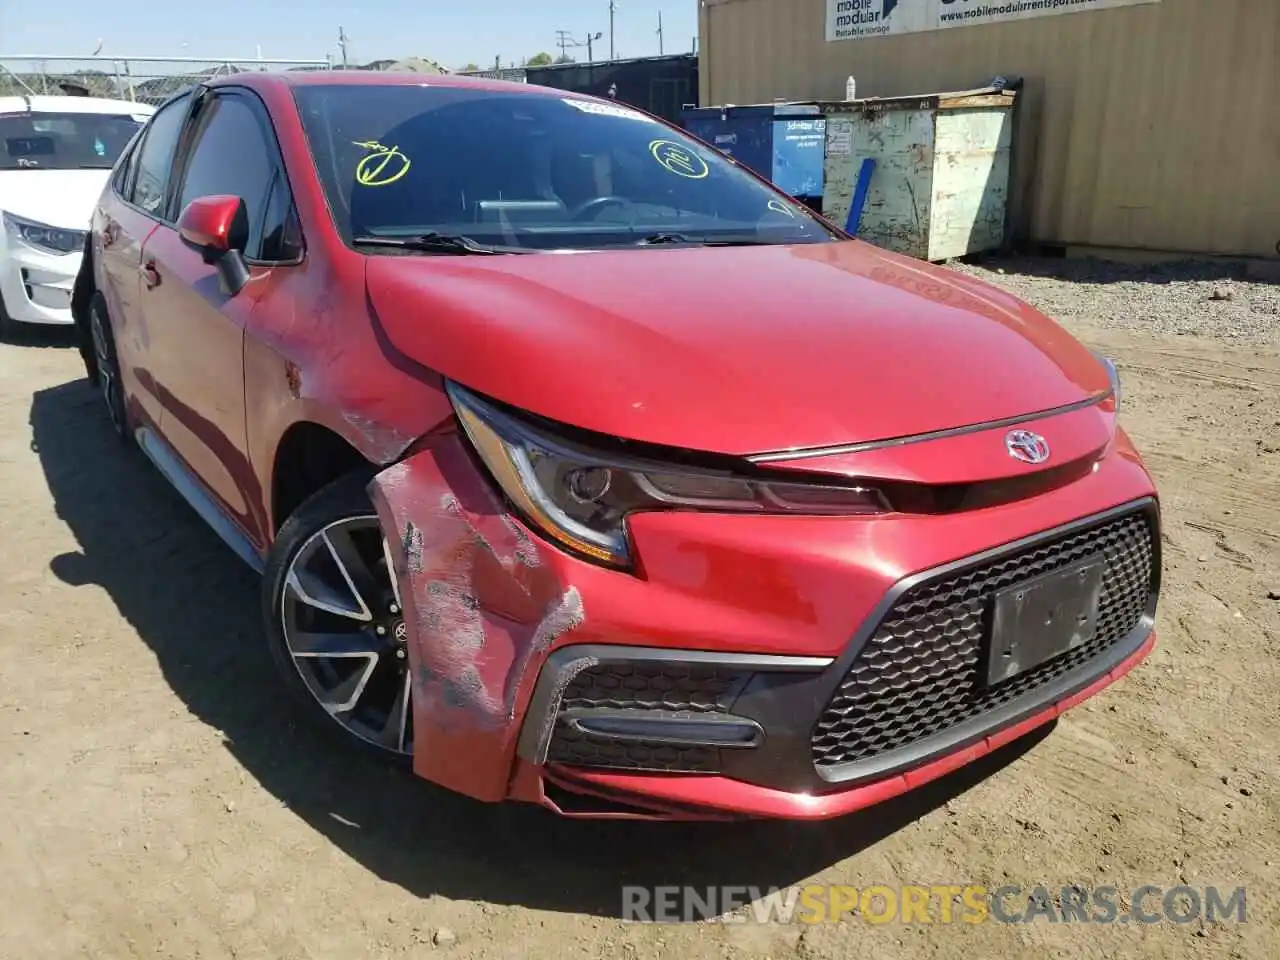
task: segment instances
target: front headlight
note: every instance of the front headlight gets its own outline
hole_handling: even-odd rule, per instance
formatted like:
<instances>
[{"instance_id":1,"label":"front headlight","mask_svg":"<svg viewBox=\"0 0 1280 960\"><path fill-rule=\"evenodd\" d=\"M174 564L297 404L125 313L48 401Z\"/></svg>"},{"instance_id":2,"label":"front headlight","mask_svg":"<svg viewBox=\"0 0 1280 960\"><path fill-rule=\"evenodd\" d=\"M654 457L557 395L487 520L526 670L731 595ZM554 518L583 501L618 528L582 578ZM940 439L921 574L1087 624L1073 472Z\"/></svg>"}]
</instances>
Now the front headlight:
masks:
<instances>
[{"instance_id":1,"label":"front headlight","mask_svg":"<svg viewBox=\"0 0 1280 960\"><path fill-rule=\"evenodd\" d=\"M623 568L631 563L625 518L634 512L678 509L745 513L854 516L888 512L890 508L880 491L864 487L798 482L658 462L587 449L516 418L452 382L447 390L467 437L501 489L527 521L560 545L599 562Z\"/></svg>"},{"instance_id":2,"label":"front headlight","mask_svg":"<svg viewBox=\"0 0 1280 960\"><path fill-rule=\"evenodd\" d=\"M5 231L19 241L42 251L62 255L83 251L87 231L68 230L29 220L4 211L2 217Z\"/></svg>"}]
</instances>

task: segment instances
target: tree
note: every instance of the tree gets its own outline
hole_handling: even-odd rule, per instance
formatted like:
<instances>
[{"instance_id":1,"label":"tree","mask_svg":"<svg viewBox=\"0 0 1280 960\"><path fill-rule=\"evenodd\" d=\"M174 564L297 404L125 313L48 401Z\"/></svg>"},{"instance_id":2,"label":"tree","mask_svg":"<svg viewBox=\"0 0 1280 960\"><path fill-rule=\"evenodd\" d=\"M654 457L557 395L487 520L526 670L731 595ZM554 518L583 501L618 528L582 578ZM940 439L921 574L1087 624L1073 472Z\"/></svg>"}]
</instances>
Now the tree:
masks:
<instances>
[{"instance_id":1,"label":"tree","mask_svg":"<svg viewBox=\"0 0 1280 960\"><path fill-rule=\"evenodd\" d=\"M560 64L567 64L576 62L574 58L567 54L563 54L555 58L555 63Z\"/></svg>"},{"instance_id":2,"label":"tree","mask_svg":"<svg viewBox=\"0 0 1280 960\"><path fill-rule=\"evenodd\" d=\"M527 60L526 65L532 67L536 67L549 65L553 63L553 57L548 53L544 52L540 52L531 57Z\"/></svg>"},{"instance_id":3,"label":"tree","mask_svg":"<svg viewBox=\"0 0 1280 960\"><path fill-rule=\"evenodd\" d=\"M459 72L466 73L470 73L479 72L480 69L478 65L474 63L468 63L460 68Z\"/></svg>"}]
</instances>

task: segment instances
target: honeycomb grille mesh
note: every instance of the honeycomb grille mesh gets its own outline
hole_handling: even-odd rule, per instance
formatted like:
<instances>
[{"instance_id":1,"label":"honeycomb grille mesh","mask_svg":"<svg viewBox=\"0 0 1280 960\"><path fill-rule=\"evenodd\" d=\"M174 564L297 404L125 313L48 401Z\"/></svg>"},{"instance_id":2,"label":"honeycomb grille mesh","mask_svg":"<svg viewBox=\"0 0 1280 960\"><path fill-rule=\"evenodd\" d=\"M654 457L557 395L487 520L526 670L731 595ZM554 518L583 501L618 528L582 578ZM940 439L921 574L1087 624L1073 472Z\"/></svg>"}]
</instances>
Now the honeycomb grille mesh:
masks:
<instances>
[{"instance_id":1,"label":"honeycomb grille mesh","mask_svg":"<svg viewBox=\"0 0 1280 960\"><path fill-rule=\"evenodd\" d=\"M725 711L750 677L748 672L712 665L636 661L593 665L578 673L568 685L563 696L547 757L548 761L580 766L649 771L714 773L720 769L719 749L703 746L676 746L664 743L619 740L591 735L572 727L565 719L566 711L599 709L651 711L666 716L693 716Z\"/></svg>"},{"instance_id":2,"label":"honeycomb grille mesh","mask_svg":"<svg viewBox=\"0 0 1280 960\"><path fill-rule=\"evenodd\" d=\"M922 583L904 593L869 639L819 719L812 738L813 761L821 769L862 761L908 746L998 708L1066 674L1107 651L1136 628L1146 610L1153 582L1154 550L1151 525L1145 513L1134 513L1079 531L946 578ZM1096 633L1090 642L996 686L988 688L982 674L992 595L1005 587L1047 573L1100 553L1107 560Z\"/></svg>"},{"instance_id":3,"label":"honeycomb grille mesh","mask_svg":"<svg viewBox=\"0 0 1280 960\"><path fill-rule=\"evenodd\" d=\"M714 665L635 661L631 662L596 664L578 673L566 687L560 709L583 708L635 708L672 711L711 712L723 711L731 694L736 693L744 679L743 672Z\"/></svg>"},{"instance_id":4,"label":"honeycomb grille mesh","mask_svg":"<svg viewBox=\"0 0 1280 960\"><path fill-rule=\"evenodd\" d=\"M694 745L689 746L637 741L628 742L589 735L560 721L553 739L547 761L576 766L640 771L702 773L717 773L720 768L719 750L713 747Z\"/></svg>"}]
</instances>

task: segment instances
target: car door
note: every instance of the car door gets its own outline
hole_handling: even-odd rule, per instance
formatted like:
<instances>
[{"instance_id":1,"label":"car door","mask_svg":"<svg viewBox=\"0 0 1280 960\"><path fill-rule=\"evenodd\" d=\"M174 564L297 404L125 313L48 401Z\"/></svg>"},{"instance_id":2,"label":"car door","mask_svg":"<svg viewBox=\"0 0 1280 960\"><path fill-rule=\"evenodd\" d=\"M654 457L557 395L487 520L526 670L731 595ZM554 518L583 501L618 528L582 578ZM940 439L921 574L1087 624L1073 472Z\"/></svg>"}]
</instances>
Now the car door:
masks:
<instances>
[{"instance_id":1,"label":"car door","mask_svg":"<svg viewBox=\"0 0 1280 960\"><path fill-rule=\"evenodd\" d=\"M265 108L253 93L237 88L216 88L203 93L182 143L168 202L174 221L158 227L143 244L141 301L151 339L151 363L162 405L161 434L168 445L215 501L256 543L262 525L260 492L248 458L244 393L243 343L248 317L259 301L271 266L264 264L263 223L273 182L280 166L279 153ZM191 200L212 195L235 195L245 202L250 228L244 256L252 276L247 286L233 295L225 293L216 268L182 240L176 223Z\"/></svg>"},{"instance_id":2,"label":"car door","mask_svg":"<svg viewBox=\"0 0 1280 960\"><path fill-rule=\"evenodd\" d=\"M155 428L160 424L161 406L151 370L150 337L142 312L141 273L143 245L165 218L167 189L177 144L191 104L190 94L175 98L161 107L114 171L110 189L96 214L96 235L99 245L94 254L101 262L99 281L112 320L123 385L137 412Z\"/></svg>"}]
</instances>

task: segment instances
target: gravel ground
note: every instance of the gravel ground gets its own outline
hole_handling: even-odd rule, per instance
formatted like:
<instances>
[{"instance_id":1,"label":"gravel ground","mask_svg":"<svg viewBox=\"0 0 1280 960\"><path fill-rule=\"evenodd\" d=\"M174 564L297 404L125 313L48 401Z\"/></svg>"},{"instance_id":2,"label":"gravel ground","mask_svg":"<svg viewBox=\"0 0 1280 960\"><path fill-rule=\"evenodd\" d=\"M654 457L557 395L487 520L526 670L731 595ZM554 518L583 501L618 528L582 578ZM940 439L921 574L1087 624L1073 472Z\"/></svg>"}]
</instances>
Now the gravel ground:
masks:
<instances>
[{"instance_id":1,"label":"gravel ground","mask_svg":"<svg viewBox=\"0 0 1280 960\"><path fill-rule=\"evenodd\" d=\"M1218 275L1143 283L1128 268L1109 269L1110 283L1062 281L1069 264L1019 261L976 271L1058 315L1084 342L1116 358L1125 384L1122 416L1162 490L1164 577L1156 650L1143 666L1047 730L911 795L833 823L700 825L565 822L528 808L476 804L336 749L307 724L297 725L265 652L256 609L258 583L136 450L117 444L74 350L32 342L0 345L0 655L0 959L326 960L455 957L471 960L952 960L956 957L1081 960L1267 960L1280 944L1280 353L1262 344L1275 339L1276 291ZM622 884L783 886L808 882L860 886L884 884L1118 887L1123 910L1142 885L1247 888L1247 923L1028 923L874 924L853 914L836 923L630 924L621 920ZM1196 335L1169 335L1199 318ZM1219 286L1235 299L1208 302Z\"/></svg>"},{"instance_id":2,"label":"gravel ground","mask_svg":"<svg viewBox=\"0 0 1280 960\"><path fill-rule=\"evenodd\" d=\"M1211 262L1174 262L1150 265L1107 262L1102 260L1023 257L972 264L951 264L951 268L997 283L1059 321L1078 321L1091 326L1139 330L1157 334L1207 337L1241 345L1280 345L1280 284L1247 279L1242 265Z\"/></svg>"}]
</instances>

